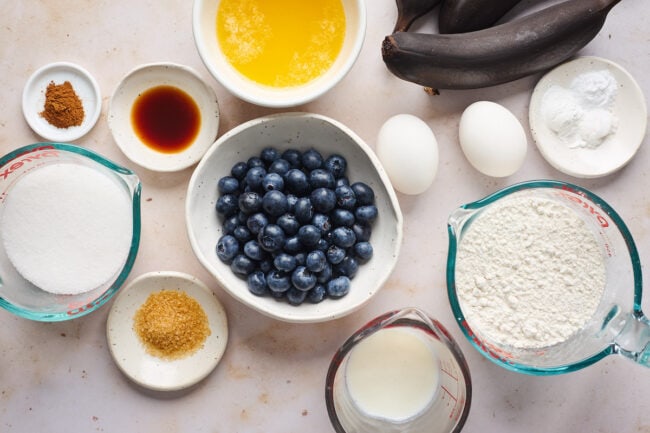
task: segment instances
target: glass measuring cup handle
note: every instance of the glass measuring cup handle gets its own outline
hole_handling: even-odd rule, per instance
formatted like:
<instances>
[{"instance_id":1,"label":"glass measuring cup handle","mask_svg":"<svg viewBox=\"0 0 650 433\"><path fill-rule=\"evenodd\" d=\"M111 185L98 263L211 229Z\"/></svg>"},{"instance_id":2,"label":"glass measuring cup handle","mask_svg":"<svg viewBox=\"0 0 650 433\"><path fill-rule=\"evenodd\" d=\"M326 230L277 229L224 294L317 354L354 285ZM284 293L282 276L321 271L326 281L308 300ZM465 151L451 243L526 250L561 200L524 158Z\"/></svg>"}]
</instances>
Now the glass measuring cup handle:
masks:
<instances>
[{"instance_id":1,"label":"glass measuring cup handle","mask_svg":"<svg viewBox=\"0 0 650 433\"><path fill-rule=\"evenodd\" d=\"M636 310L632 313L630 313L625 326L614 342L615 351L636 362L650 368L650 320L645 316L641 310Z\"/></svg>"}]
</instances>

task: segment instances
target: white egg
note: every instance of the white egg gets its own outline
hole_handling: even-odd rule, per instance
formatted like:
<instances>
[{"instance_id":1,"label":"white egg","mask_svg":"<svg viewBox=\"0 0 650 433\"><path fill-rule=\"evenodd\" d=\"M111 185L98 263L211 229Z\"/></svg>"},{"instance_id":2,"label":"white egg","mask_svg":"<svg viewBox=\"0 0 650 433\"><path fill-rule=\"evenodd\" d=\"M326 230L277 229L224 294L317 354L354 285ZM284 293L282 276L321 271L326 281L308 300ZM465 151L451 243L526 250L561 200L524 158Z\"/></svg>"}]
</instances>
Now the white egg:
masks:
<instances>
[{"instance_id":1,"label":"white egg","mask_svg":"<svg viewBox=\"0 0 650 433\"><path fill-rule=\"evenodd\" d=\"M394 188L401 193L412 195L417 195L427 190L432 183L436 175L438 166L438 144L433 132L425 122L418 117L408 114L398 114L388 119L382 126L378 134L376 153L387 173Z\"/></svg>"},{"instance_id":2,"label":"white egg","mask_svg":"<svg viewBox=\"0 0 650 433\"><path fill-rule=\"evenodd\" d=\"M472 104L465 109L460 119L459 132L459 139L462 150L468 160L474 168L486 175L494 177L506 177L515 173L523 164L527 151L527 138L523 127L517 118L506 108L496 103L487 101L480 101Z\"/></svg>"}]
</instances>

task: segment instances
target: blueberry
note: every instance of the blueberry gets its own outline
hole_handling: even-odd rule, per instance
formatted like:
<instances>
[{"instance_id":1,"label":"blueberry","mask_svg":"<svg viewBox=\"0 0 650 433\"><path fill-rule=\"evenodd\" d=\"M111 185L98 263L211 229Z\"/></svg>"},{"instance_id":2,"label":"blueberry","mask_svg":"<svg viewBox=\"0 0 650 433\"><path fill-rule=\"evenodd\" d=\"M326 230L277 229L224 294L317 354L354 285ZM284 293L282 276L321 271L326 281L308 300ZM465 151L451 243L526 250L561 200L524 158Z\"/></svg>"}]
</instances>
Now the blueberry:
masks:
<instances>
[{"instance_id":1,"label":"blueberry","mask_svg":"<svg viewBox=\"0 0 650 433\"><path fill-rule=\"evenodd\" d=\"M325 234L331 230L332 226L329 216L319 213L315 213L311 221L311 224L318 228L321 234Z\"/></svg>"},{"instance_id":2,"label":"blueberry","mask_svg":"<svg viewBox=\"0 0 650 433\"><path fill-rule=\"evenodd\" d=\"M249 169L249 170L253 168L260 168L258 167L264 168L265 166L264 161L259 157L255 156L248 158L247 165Z\"/></svg>"},{"instance_id":3,"label":"blueberry","mask_svg":"<svg viewBox=\"0 0 650 433\"><path fill-rule=\"evenodd\" d=\"M319 168L323 165L323 158L321 154L316 150L312 148L304 152L301 159L303 167L309 170L313 170Z\"/></svg>"},{"instance_id":4,"label":"blueberry","mask_svg":"<svg viewBox=\"0 0 650 433\"><path fill-rule=\"evenodd\" d=\"M246 214L240 210L236 217L238 222L240 225L243 224L245 225L247 220L248 220L249 215Z\"/></svg>"},{"instance_id":5,"label":"blueberry","mask_svg":"<svg viewBox=\"0 0 650 433\"><path fill-rule=\"evenodd\" d=\"M356 220L362 223L370 224L377 218L378 214L378 208L374 205L364 205L356 208L355 212L355 216Z\"/></svg>"},{"instance_id":6,"label":"blueberry","mask_svg":"<svg viewBox=\"0 0 650 433\"><path fill-rule=\"evenodd\" d=\"M296 218L300 223L304 224L309 222L312 220L314 213L314 207L311 201L308 197L300 197L296 202L294 209L294 214Z\"/></svg>"},{"instance_id":7,"label":"blueberry","mask_svg":"<svg viewBox=\"0 0 650 433\"><path fill-rule=\"evenodd\" d=\"M286 237L283 231L278 225L274 224L268 224L259 231L258 238L259 245L266 251L273 252L280 250L284 246Z\"/></svg>"},{"instance_id":8,"label":"blueberry","mask_svg":"<svg viewBox=\"0 0 650 433\"><path fill-rule=\"evenodd\" d=\"M309 174L309 184L312 189L321 188L321 187L333 189L335 186L335 180L333 175L329 171L322 169L314 169Z\"/></svg>"},{"instance_id":9,"label":"blueberry","mask_svg":"<svg viewBox=\"0 0 650 433\"><path fill-rule=\"evenodd\" d=\"M219 197L216 204L216 212L221 216L226 218L236 214L239 210L238 205L238 201L237 197L233 194L226 194Z\"/></svg>"},{"instance_id":10,"label":"blueberry","mask_svg":"<svg viewBox=\"0 0 650 433\"><path fill-rule=\"evenodd\" d=\"M259 261L263 260L266 256L266 252L262 248L259 243L255 240L250 240L244 244L244 249L243 247L244 254L248 257L253 260Z\"/></svg>"},{"instance_id":11,"label":"blueberry","mask_svg":"<svg viewBox=\"0 0 650 433\"><path fill-rule=\"evenodd\" d=\"M300 227L298 231L298 238L301 244L308 247L312 247L316 246L318 242L321 238L321 234L320 230L311 224L307 224Z\"/></svg>"},{"instance_id":12,"label":"blueberry","mask_svg":"<svg viewBox=\"0 0 650 433\"><path fill-rule=\"evenodd\" d=\"M305 266L306 259L306 255L305 252L301 251L302 252L298 252L294 257L295 257L297 266Z\"/></svg>"},{"instance_id":13,"label":"blueberry","mask_svg":"<svg viewBox=\"0 0 650 433\"><path fill-rule=\"evenodd\" d=\"M371 234L372 230L370 226L366 224L362 223L356 223L351 227L355 234L357 242L369 241Z\"/></svg>"},{"instance_id":14,"label":"blueberry","mask_svg":"<svg viewBox=\"0 0 650 433\"><path fill-rule=\"evenodd\" d=\"M279 293L283 293L287 291L291 286L290 274L282 271L276 270L270 270L266 275L266 282L268 287L272 292Z\"/></svg>"},{"instance_id":15,"label":"blueberry","mask_svg":"<svg viewBox=\"0 0 650 433\"><path fill-rule=\"evenodd\" d=\"M247 227L250 231L253 236L257 236L260 231L264 227L268 224L268 218L263 213L259 212L252 215L247 219L246 224Z\"/></svg>"},{"instance_id":16,"label":"blueberry","mask_svg":"<svg viewBox=\"0 0 650 433\"><path fill-rule=\"evenodd\" d=\"M310 191L307 175L299 169L291 169L286 173L285 178L285 185L287 192L292 193L298 196L302 196Z\"/></svg>"},{"instance_id":17,"label":"blueberry","mask_svg":"<svg viewBox=\"0 0 650 433\"><path fill-rule=\"evenodd\" d=\"M326 252L326 256L329 263L335 265L341 262L345 258L346 254L345 250L335 245L331 245Z\"/></svg>"},{"instance_id":18,"label":"blueberry","mask_svg":"<svg viewBox=\"0 0 650 433\"><path fill-rule=\"evenodd\" d=\"M274 266L278 270L288 272L292 271L296 268L297 264L296 258L292 255L285 253L281 253L276 255L273 262Z\"/></svg>"},{"instance_id":19,"label":"blueberry","mask_svg":"<svg viewBox=\"0 0 650 433\"><path fill-rule=\"evenodd\" d=\"M273 268L273 262L269 259L268 258L259 262L259 270L263 271L265 274L272 270Z\"/></svg>"},{"instance_id":20,"label":"blueberry","mask_svg":"<svg viewBox=\"0 0 650 433\"><path fill-rule=\"evenodd\" d=\"M307 292L294 288L292 288L287 291L286 296L287 301L292 305L298 305L302 304L305 300L307 296Z\"/></svg>"},{"instance_id":21,"label":"blueberry","mask_svg":"<svg viewBox=\"0 0 650 433\"><path fill-rule=\"evenodd\" d=\"M357 199L355 194L351 186L343 185L339 186L335 189L336 201L338 207L343 209L352 210L355 208Z\"/></svg>"},{"instance_id":22,"label":"blueberry","mask_svg":"<svg viewBox=\"0 0 650 433\"><path fill-rule=\"evenodd\" d=\"M265 147L261 152L260 156L261 160L268 164L270 164L276 160L280 158L280 154L278 150L272 147Z\"/></svg>"},{"instance_id":23,"label":"blueberry","mask_svg":"<svg viewBox=\"0 0 650 433\"><path fill-rule=\"evenodd\" d=\"M355 194L357 202L357 205L363 206L366 205L370 205L374 203L374 192L371 187L366 184L362 182L357 182L350 185Z\"/></svg>"},{"instance_id":24,"label":"blueberry","mask_svg":"<svg viewBox=\"0 0 650 433\"><path fill-rule=\"evenodd\" d=\"M314 208L317 212L326 213L330 212L336 205L336 199L335 192L331 189L322 187L316 189L311 192L310 198Z\"/></svg>"},{"instance_id":25,"label":"blueberry","mask_svg":"<svg viewBox=\"0 0 650 433\"><path fill-rule=\"evenodd\" d=\"M290 213L285 213L287 214L282 215L277 219L276 224L282 228L286 235L291 236L297 234L299 227L300 229L300 224L297 220L294 215Z\"/></svg>"},{"instance_id":26,"label":"blueberry","mask_svg":"<svg viewBox=\"0 0 650 433\"><path fill-rule=\"evenodd\" d=\"M262 191L262 184L263 180L267 173L263 166L255 166L250 168L246 175L245 181L252 191Z\"/></svg>"},{"instance_id":27,"label":"blueberry","mask_svg":"<svg viewBox=\"0 0 650 433\"><path fill-rule=\"evenodd\" d=\"M270 216L277 217L287 212L289 207L287 199L284 193L280 191L276 190L269 190L262 198L262 207L265 212Z\"/></svg>"},{"instance_id":28,"label":"blueberry","mask_svg":"<svg viewBox=\"0 0 650 433\"><path fill-rule=\"evenodd\" d=\"M268 288L265 275L261 270L257 270L259 271L254 271L247 276L247 283L249 291L254 294L259 296L266 295Z\"/></svg>"},{"instance_id":29,"label":"blueberry","mask_svg":"<svg viewBox=\"0 0 650 433\"><path fill-rule=\"evenodd\" d=\"M345 276L340 276L329 281L326 285L326 289L328 297L336 298L340 298L344 296L349 293L350 287L350 279Z\"/></svg>"},{"instance_id":30,"label":"blueberry","mask_svg":"<svg viewBox=\"0 0 650 433\"><path fill-rule=\"evenodd\" d=\"M233 231L232 233L233 235L239 242L244 243L249 240L252 239L252 236L249 229L246 227L242 225L237 225Z\"/></svg>"},{"instance_id":31,"label":"blueberry","mask_svg":"<svg viewBox=\"0 0 650 433\"><path fill-rule=\"evenodd\" d=\"M285 160L280 158L273 161L269 166L268 172L271 173L276 173L282 176L285 176L288 171L289 171L291 167L288 161Z\"/></svg>"},{"instance_id":32,"label":"blueberry","mask_svg":"<svg viewBox=\"0 0 650 433\"><path fill-rule=\"evenodd\" d=\"M218 257L221 261L225 263L229 263L239 252L239 243L235 237L231 235L223 235L218 241L216 247L216 252Z\"/></svg>"},{"instance_id":33,"label":"blueberry","mask_svg":"<svg viewBox=\"0 0 650 433\"><path fill-rule=\"evenodd\" d=\"M347 163L346 159L342 156L337 154L333 154L327 158L324 163L325 168L330 172L331 172L334 177L338 179L343 177L345 173L347 167Z\"/></svg>"},{"instance_id":34,"label":"blueberry","mask_svg":"<svg viewBox=\"0 0 650 433\"><path fill-rule=\"evenodd\" d=\"M355 222L355 216L350 210L337 208L331 212L331 221L335 227L341 226L352 227Z\"/></svg>"},{"instance_id":35,"label":"blueberry","mask_svg":"<svg viewBox=\"0 0 650 433\"><path fill-rule=\"evenodd\" d=\"M262 182L262 187L264 191L278 190L281 191L284 189L284 182L283 178L280 174L276 173L267 173L264 178Z\"/></svg>"},{"instance_id":36,"label":"blueberry","mask_svg":"<svg viewBox=\"0 0 650 433\"><path fill-rule=\"evenodd\" d=\"M307 291L314 287L316 284L316 276L304 266L299 266L291 273L291 281L294 287L298 289L298 290Z\"/></svg>"},{"instance_id":37,"label":"blueberry","mask_svg":"<svg viewBox=\"0 0 650 433\"><path fill-rule=\"evenodd\" d=\"M287 195L286 193L287 201L289 206L289 210L288 211L293 213L295 209L295 206L297 202L298 198L296 195L289 193Z\"/></svg>"},{"instance_id":38,"label":"blueberry","mask_svg":"<svg viewBox=\"0 0 650 433\"><path fill-rule=\"evenodd\" d=\"M332 242L334 245L344 249L346 249L354 245L357 240L354 232L351 228L342 226L335 228L332 232Z\"/></svg>"},{"instance_id":39,"label":"blueberry","mask_svg":"<svg viewBox=\"0 0 650 433\"><path fill-rule=\"evenodd\" d=\"M373 248L370 243L366 241L358 242L354 245L354 251L357 257L363 261L369 260L373 255Z\"/></svg>"},{"instance_id":40,"label":"blueberry","mask_svg":"<svg viewBox=\"0 0 650 433\"><path fill-rule=\"evenodd\" d=\"M318 284L307 292L307 299L310 303L315 304L322 302L325 298L327 294L325 286L322 284Z\"/></svg>"},{"instance_id":41,"label":"blueberry","mask_svg":"<svg viewBox=\"0 0 650 433\"><path fill-rule=\"evenodd\" d=\"M355 276L358 270L359 266L358 261L354 258L350 256L346 256L339 264L335 265L333 270L335 274L340 275L346 276L351 279Z\"/></svg>"},{"instance_id":42,"label":"blueberry","mask_svg":"<svg viewBox=\"0 0 650 433\"><path fill-rule=\"evenodd\" d=\"M299 240L297 236L292 236L287 238L286 238L285 242L283 246L283 251L287 253L288 254L294 255L300 252L303 248L303 247Z\"/></svg>"},{"instance_id":43,"label":"blueberry","mask_svg":"<svg viewBox=\"0 0 650 433\"><path fill-rule=\"evenodd\" d=\"M301 152L295 149L289 149L282 153L281 158L289 162L291 168L302 168L302 156Z\"/></svg>"},{"instance_id":44,"label":"blueberry","mask_svg":"<svg viewBox=\"0 0 650 433\"><path fill-rule=\"evenodd\" d=\"M224 233L229 234L234 234L235 229L240 225L240 223L237 215L232 215L224 220L223 225L223 229Z\"/></svg>"},{"instance_id":45,"label":"blueberry","mask_svg":"<svg viewBox=\"0 0 650 433\"><path fill-rule=\"evenodd\" d=\"M320 272L326 267L327 261L326 256L324 252L319 250L315 250L307 253L305 264L306 268L312 272L316 273Z\"/></svg>"},{"instance_id":46,"label":"blueberry","mask_svg":"<svg viewBox=\"0 0 650 433\"><path fill-rule=\"evenodd\" d=\"M255 262L243 254L237 254L233 259L231 263L231 269L234 273L242 276L246 276L255 270Z\"/></svg>"},{"instance_id":47,"label":"blueberry","mask_svg":"<svg viewBox=\"0 0 650 433\"><path fill-rule=\"evenodd\" d=\"M218 190L220 194L236 194L239 190L239 181L234 177L230 176L226 176L219 179L218 184Z\"/></svg>"},{"instance_id":48,"label":"blueberry","mask_svg":"<svg viewBox=\"0 0 650 433\"><path fill-rule=\"evenodd\" d=\"M335 188L337 188L341 186L348 186L350 185L349 181L347 177L339 177L341 178L337 178L335 184Z\"/></svg>"},{"instance_id":49,"label":"blueberry","mask_svg":"<svg viewBox=\"0 0 650 433\"><path fill-rule=\"evenodd\" d=\"M321 238L316 245L315 248L316 249L324 252L329 248L330 244L326 238L322 238L321 236ZM325 235L328 236L329 232Z\"/></svg>"},{"instance_id":50,"label":"blueberry","mask_svg":"<svg viewBox=\"0 0 650 433\"><path fill-rule=\"evenodd\" d=\"M326 263L325 267L321 271L317 273L317 283L321 284L325 284L332 278L333 272L332 266L330 263Z\"/></svg>"},{"instance_id":51,"label":"blueberry","mask_svg":"<svg viewBox=\"0 0 650 433\"><path fill-rule=\"evenodd\" d=\"M237 162L231 169L231 175L235 178L241 181L242 180L246 177L246 173L248 172L248 167L246 163L244 162Z\"/></svg>"},{"instance_id":52,"label":"blueberry","mask_svg":"<svg viewBox=\"0 0 650 433\"><path fill-rule=\"evenodd\" d=\"M251 191L249 192L245 192L239 195L238 203L238 207L240 211L247 215L249 215L258 212L262 209L262 197L256 192Z\"/></svg>"}]
</instances>

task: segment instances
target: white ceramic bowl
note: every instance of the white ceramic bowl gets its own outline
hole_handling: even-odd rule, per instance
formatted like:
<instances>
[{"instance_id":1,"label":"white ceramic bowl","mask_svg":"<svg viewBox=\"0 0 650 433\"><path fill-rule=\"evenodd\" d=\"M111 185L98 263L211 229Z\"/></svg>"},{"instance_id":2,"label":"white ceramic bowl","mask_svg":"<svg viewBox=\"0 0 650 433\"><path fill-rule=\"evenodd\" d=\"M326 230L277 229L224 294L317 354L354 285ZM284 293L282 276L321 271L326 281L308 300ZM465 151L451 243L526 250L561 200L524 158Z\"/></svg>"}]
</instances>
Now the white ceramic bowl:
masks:
<instances>
[{"instance_id":1,"label":"white ceramic bowl","mask_svg":"<svg viewBox=\"0 0 650 433\"><path fill-rule=\"evenodd\" d=\"M563 173L580 178L596 178L611 174L625 166L637 152L645 137L647 124L647 108L642 90L631 75L619 65L607 59L591 56L583 56L562 64L544 75L536 85L530 101L529 120L532 136L540 152L550 165ZM577 76L592 71L609 71L616 81L617 87L611 112L617 123L616 129L596 148L571 147L549 128L543 113L543 104L544 96L552 86L560 86L566 89Z\"/></svg>"},{"instance_id":2,"label":"white ceramic bowl","mask_svg":"<svg viewBox=\"0 0 650 433\"><path fill-rule=\"evenodd\" d=\"M193 28L194 38L199 54L210 73L229 91L236 96L246 101L257 105L269 107L288 107L301 105L319 97L336 85L351 69L359 54L365 37L366 25L366 13L364 0L342 0L346 17L346 33L341 51L331 68L325 73L311 82L300 86L284 88L275 88L258 84L240 74L228 61L220 49L217 39L216 18L220 0L195 0L193 6Z\"/></svg>"},{"instance_id":3,"label":"white ceramic bowl","mask_svg":"<svg viewBox=\"0 0 650 433\"><path fill-rule=\"evenodd\" d=\"M259 118L240 125L223 135L207 152L196 168L189 182L186 204L186 221L188 234L192 248L201 263L217 280L224 289L239 301L268 316L287 322L321 322L344 316L360 308L375 295L390 275L397 261L402 241L402 216L395 193L382 166L368 145L349 129L337 121L319 115L303 113L286 113ZM360 265L358 273L352 280L350 292L341 299L327 299L317 304L307 302L295 307L284 300L277 300L269 296L256 296L249 291L245 280L235 275L228 266L218 259L215 247L222 233L222 226L216 215L215 206L218 197L217 182L221 177L229 175L232 166L239 161L245 161L252 156L258 156L263 148L271 145L280 150L295 148L303 151L312 147L318 150L325 156L338 152L348 160L347 176L351 182L363 181L374 189L379 215L374 224L370 240L375 254L367 263Z\"/></svg>"},{"instance_id":4,"label":"white ceramic bowl","mask_svg":"<svg viewBox=\"0 0 650 433\"><path fill-rule=\"evenodd\" d=\"M33 73L27 81L23 91L22 100L22 108L25 119L35 133L49 141L66 143L78 140L92 129L100 116L102 100L100 90L96 81L88 71L80 66L69 62L57 62L45 65ZM75 92L81 101L84 109L84 118L80 125L67 128L58 128L52 125L39 114L43 111L45 100L45 92L50 81L58 85L66 81L70 82Z\"/></svg>"},{"instance_id":5,"label":"white ceramic bowl","mask_svg":"<svg viewBox=\"0 0 650 433\"><path fill-rule=\"evenodd\" d=\"M219 122L219 107L214 90L192 69L186 66L172 63L152 63L138 66L125 75L113 93L109 106L108 123L115 141L125 155L136 164L153 171L170 172L182 170L198 162L205 152L217 137ZM139 95L149 89L163 85L176 87L190 96L197 105L201 116L199 131L191 144L182 151L174 153L164 153L149 147L138 137L134 129L131 118L132 107Z\"/></svg>"},{"instance_id":6,"label":"white ceramic bowl","mask_svg":"<svg viewBox=\"0 0 650 433\"><path fill-rule=\"evenodd\" d=\"M204 379L217 366L225 351L228 339L227 315L223 307L212 291L202 282L195 277L184 273L172 271L160 271L146 273L136 278L120 292L111 308L107 321L107 337L110 352L120 370L128 377L140 386L157 391L175 391L189 387ZM198 302L207 316L210 333L202 347L187 357L173 360L167 360L156 357L148 353L133 328L134 316L151 294L163 290L183 292Z\"/></svg>"}]
</instances>

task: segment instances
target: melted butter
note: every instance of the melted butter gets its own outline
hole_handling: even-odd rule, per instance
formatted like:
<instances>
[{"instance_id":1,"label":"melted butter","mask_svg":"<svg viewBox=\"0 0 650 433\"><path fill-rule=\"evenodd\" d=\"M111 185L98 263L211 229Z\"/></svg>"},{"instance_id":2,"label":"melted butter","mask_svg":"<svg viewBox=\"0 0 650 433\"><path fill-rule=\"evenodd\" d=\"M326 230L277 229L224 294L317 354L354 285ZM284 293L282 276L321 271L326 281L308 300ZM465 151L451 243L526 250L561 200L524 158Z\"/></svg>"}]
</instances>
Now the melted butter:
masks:
<instances>
[{"instance_id":1,"label":"melted butter","mask_svg":"<svg viewBox=\"0 0 650 433\"><path fill-rule=\"evenodd\" d=\"M274 87L288 87L306 84L326 72L335 61L342 47L345 34L345 16L341 0L222 0L217 11L217 38L223 52L229 61L241 74L258 83Z\"/></svg>"}]
</instances>

